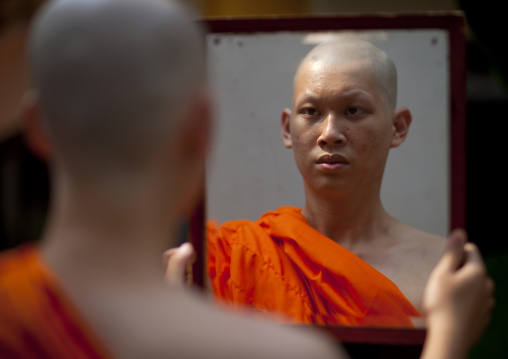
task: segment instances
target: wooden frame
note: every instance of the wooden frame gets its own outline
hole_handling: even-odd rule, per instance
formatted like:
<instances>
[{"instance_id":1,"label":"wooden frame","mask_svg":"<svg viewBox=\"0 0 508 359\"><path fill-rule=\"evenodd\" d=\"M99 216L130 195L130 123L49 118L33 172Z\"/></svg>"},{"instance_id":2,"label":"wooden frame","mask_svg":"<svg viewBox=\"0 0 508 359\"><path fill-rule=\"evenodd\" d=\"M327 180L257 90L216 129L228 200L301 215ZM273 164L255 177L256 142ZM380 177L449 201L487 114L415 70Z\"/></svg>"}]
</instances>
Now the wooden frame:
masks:
<instances>
[{"instance_id":1,"label":"wooden frame","mask_svg":"<svg viewBox=\"0 0 508 359\"><path fill-rule=\"evenodd\" d=\"M465 19L462 12L447 12L414 13L408 14L370 14L299 17L220 18L206 19L200 20L211 33L250 33L254 32L265 33L283 31L369 30L398 29L439 29L447 31L449 38L450 127L450 208L450 228L466 227L466 176L465 117L466 101L465 24ZM425 336L425 329L376 328L332 326L321 327L343 343L353 356L369 353L378 358L390 352L390 356L419 357ZM197 259L193 268L193 282L203 289L206 266L203 247L205 233L206 207L206 193L204 189L201 200L191 216L190 227L190 239L197 251Z\"/></svg>"}]
</instances>

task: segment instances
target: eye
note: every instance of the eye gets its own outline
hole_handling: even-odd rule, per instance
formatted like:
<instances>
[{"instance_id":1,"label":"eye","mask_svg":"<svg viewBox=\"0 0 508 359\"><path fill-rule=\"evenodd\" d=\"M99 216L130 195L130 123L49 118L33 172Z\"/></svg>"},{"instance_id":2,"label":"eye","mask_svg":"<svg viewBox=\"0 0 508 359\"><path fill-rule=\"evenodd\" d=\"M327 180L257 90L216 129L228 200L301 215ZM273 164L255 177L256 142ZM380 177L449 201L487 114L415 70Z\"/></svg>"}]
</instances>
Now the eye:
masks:
<instances>
[{"instance_id":1,"label":"eye","mask_svg":"<svg viewBox=\"0 0 508 359\"><path fill-rule=\"evenodd\" d=\"M303 108L300 112L302 115L311 117L316 116L320 116L320 114L315 108L307 107L308 108Z\"/></svg>"},{"instance_id":2,"label":"eye","mask_svg":"<svg viewBox=\"0 0 508 359\"><path fill-rule=\"evenodd\" d=\"M359 107L348 107L345 112L345 115L350 116L360 116L366 113L367 112L363 109Z\"/></svg>"}]
</instances>

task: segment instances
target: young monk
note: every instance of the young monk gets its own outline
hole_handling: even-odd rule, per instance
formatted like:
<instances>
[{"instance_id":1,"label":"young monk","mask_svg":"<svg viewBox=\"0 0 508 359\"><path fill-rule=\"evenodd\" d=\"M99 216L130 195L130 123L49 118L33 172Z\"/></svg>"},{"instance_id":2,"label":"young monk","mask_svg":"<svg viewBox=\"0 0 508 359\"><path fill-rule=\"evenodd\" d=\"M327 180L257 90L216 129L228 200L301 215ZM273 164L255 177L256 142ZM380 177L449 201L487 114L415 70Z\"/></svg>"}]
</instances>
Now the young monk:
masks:
<instances>
[{"instance_id":1,"label":"young monk","mask_svg":"<svg viewBox=\"0 0 508 359\"><path fill-rule=\"evenodd\" d=\"M341 347L315 329L299 330L259 319L224 312L212 306L178 279L192 253L186 244L170 254L168 280L178 285L167 285L160 262L163 249L176 243L176 233L181 217L194 200L207 150L211 128L210 103L205 82L202 33L178 5L161 0L55 0L49 2L38 16L31 34L30 55L35 95L28 109L28 130L34 148L48 157L52 171L53 194L50 218L39 246L28 245L0 254L0 358L348 358ZM487 323L492 288L476 248L464 245L464 235L458 234L431 283L428 302L430 331L426 359L453 358L450 353L463 355ZM471 292L466 301L460 299L463 291Z\"/></svg>"},{"instance_id":2,"label":"young monk","mask_svg":"<svg viewBox=\"0 0 508 359\"><path fill-rule=\"evenodd\" d=\"M399 221L388 214L381 203L380 192L385 165L390 149L401 145L407 136L412 118L408 108L396 109L397 77L394 63L385 52L365 41L326 42L317 46L304 58L295 74L292 109L285 109L282 114L282 137L285 147L291 148L304 183L305 203L304 208L284 207L266 213L257 221L238 220L226 222L216 230L209 228L208 245L208 268L214 295L230 303L245 304L263 312L275 312L286 316L291 322L381 325L412 325L412 318L421 318L423 289L431 271L438 261L446 245L445 238L423 232Z\"/></svg>"}]
</instances>

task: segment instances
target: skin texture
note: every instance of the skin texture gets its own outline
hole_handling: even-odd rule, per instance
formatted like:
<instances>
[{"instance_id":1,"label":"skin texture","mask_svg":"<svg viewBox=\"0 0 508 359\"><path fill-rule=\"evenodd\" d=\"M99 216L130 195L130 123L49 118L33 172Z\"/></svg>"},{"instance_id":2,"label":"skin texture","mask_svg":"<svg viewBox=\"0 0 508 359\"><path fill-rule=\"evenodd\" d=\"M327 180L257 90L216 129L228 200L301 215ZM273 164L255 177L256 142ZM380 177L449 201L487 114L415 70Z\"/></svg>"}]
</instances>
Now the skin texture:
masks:
<instances>
[{"instance_id":1,"label":"skin texture","mask_svg":"<svg viewBox=\"0 0 508 359\"><path fill-rule=\"evenodd\" d=\"M419 311L423 311L422 302L423 289L430 273L442 254L446 243L445 239L416 229L393 218L384 209L379 195L385 167L390 149L400 146L407 136L412 119L410 111L406 108L395 109L397 92L396 71L392 61L385 53L368 42L353 42L332 42L319 44L303 59L295 75L292 108L283 110L281 120L282 138L285 146L292 149L297 166L303 178L306 200L302 213L311 226L357 255L392 280Z\"/></svg>"},{"instance_id":2,"label":"skin texture","mask_svg":"<svg viewBox=\"0 0 508 359\"><path fill-rule=\"evenodd\" d=\"M48 3L37 16L30 37L30 60L34 89L26 108L26 126L33 147L46 156L51 166L53 188L49 219L44 231L40 249L43 258L77 308L115 358L240 358L278 357L291 358L334 358L347 357L340 348L316 331L282 328L270 322L224 312L213 307L194 291L164 280L161 255L168 245L174 245L180 220L196 199L207 153L212 124L209 96L205 80L202 30L190 19L190 14L177 3L159 0L56 0ZM169 275L180 277L185 271L182 266L174 265L189 260L190 249L184 246L168 257Z\"/></svg>"}]
</instances>

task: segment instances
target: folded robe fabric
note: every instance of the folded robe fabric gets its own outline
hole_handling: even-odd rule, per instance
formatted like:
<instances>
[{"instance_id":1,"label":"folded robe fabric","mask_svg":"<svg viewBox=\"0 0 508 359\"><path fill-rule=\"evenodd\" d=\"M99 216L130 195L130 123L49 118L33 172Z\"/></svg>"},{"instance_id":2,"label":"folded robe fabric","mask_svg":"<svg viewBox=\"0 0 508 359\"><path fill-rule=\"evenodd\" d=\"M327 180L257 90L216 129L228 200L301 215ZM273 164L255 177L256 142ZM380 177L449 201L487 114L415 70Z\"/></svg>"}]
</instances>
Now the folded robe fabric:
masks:
<instances>
[{"instance_id":1,"label":"folded robe fabric","mask_svg":"<svg viewBox=\"0 0 508 359\"><path fill-rule=\"evenodd\" d=\"M56 279L44 265L35 246L25 245L19 248L0 253L0 358L32 359L36 358L67 359L102 359L111 358L110 354L85 322L60 288Z\"/></svg>"},{"instance_id":2,"label":"folded robe fabric","mask_svg":"<svg viewBox=\"0 0 508 359\"><path fill-rule=\"evenodd\" d=\"M294 207L281 207L275 211L267 212L258 221L238 220L226 222L217 228L212 221L207 223L207 266L214 295L220 303L244 305L265 313L274 313L284 316L288 322L300 323L413 327L411 318L422 316L391 280L351 252L314 229L309 225L299 209Z\"/></svg>"}]
</instances>

